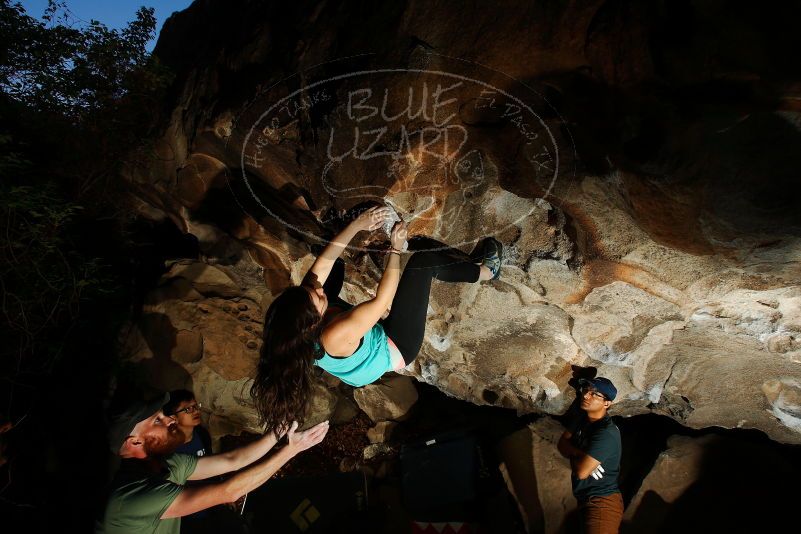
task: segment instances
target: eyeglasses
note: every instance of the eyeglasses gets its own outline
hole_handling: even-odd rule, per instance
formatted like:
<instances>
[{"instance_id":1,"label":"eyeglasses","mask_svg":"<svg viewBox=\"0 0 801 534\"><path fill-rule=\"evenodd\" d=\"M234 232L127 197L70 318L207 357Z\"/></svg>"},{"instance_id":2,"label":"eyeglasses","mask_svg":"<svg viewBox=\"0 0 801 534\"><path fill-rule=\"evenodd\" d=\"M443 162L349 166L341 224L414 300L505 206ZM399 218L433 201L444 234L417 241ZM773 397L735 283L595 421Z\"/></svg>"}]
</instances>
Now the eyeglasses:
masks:
<instances>
[{"instance_id":1,"label":"eyeglasses","mask_svg":"<svg viewBox=\"0 0 801 534\"><path fill-rule=\"evenodd\" d=\"M591 388L582 388L580 391L581 396L585 395L589 392L592 396L604 401L608 400L605 395Z\"/></svg>"},{"instance_id":2,"label":"eyeglasses","mask_svg":"<svg viewBox=\"0 0 801 534\"><path fill-rule=\"evenodd\" d=\"M199 411L202 406L202 403L196 403L179 410L177 410L173 413L176 415L183 413L191 414L195 412L195 411Z\"/></svg>"}]
</instances>

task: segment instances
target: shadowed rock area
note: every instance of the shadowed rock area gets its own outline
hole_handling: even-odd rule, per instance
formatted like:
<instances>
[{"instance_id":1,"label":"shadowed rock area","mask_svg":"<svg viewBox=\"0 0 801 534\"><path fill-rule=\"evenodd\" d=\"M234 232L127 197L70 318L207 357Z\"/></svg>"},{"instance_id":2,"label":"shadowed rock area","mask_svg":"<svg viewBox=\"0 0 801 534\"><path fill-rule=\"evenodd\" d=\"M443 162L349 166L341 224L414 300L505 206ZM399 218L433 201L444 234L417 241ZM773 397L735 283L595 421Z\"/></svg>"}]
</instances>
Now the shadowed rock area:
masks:
<instances>
[{"instance_id":1,"label":"shadowed rock area","mask_svg":"<svg viewBox=\"0 0 801 534\"><path fill-rule=\"evenodd\" d=\"M788 4L602 1L574 3L506 2L483 11L457 2L398 3L383 7L319 2L198 2L167 20L154 54L177 73L169 104L156 113L164 132L127 172L141 202L140 214L154 220L168 219L198 239L202 258L173 264L124 341L126 353L164 389L189 386L214 413L210 428L215 435L259 428L249 395L266 307L288 284L299 283L318 247L339 228L342 212L366 200L387 201L410 223L410 232L469 252L482 236L496 235L508 253L499 281L473 285L434 284L423 351L407 373L457 398L534 413L562 414L573 401L572 366L592 367L616 383L619 393L612 415L664 414L689 427L754 428L782 443L801 444L801 79L797 60L799 7ZM344 299L354 303L369 298L380 277L380 234L359 243L372 251L348 250ZM320 420L346 403L334 383L324 383L314 404Z\"/></svg>"}]
</instances>

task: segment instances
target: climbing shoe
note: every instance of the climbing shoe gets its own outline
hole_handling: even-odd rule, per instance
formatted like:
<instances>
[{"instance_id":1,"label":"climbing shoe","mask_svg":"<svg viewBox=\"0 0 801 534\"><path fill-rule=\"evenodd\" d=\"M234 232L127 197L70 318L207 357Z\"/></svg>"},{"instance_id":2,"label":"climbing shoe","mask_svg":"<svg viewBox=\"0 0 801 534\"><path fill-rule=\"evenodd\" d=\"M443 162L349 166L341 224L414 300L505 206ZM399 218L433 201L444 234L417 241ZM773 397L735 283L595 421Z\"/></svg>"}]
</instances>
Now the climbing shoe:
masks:
<instances>
[{"instance_id":1,"label":"climbing shoe","mask_svg":"<svg viewBox=\"0 0 801 534\"><path fill-rule=\"evenodd\" d=\"M500 276L501 265L503 256L503 246L498 240L492 237L487 237L484 242L484 254L482 264L488 268L491 271L493 280L498 279Z\"/></svg>"}]
</instances>

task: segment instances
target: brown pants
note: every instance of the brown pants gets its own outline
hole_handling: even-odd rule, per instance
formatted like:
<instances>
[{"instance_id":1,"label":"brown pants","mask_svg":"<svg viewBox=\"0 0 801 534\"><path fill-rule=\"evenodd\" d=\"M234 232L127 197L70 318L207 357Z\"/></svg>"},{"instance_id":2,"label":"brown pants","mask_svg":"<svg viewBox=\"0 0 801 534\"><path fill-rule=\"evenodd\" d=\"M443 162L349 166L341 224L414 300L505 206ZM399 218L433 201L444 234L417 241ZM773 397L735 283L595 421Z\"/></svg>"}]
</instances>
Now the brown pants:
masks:
<instances>
[{"instance_id":1,"label":"brown pants","mask_svg":"<svg viewBox=\"0 0 801 534\"><path fill-rule=\"evenodd\" d=\"M589 497L586 501L579 502L579 507L581 526L581 532L584 534L618 534L624 510L622 497L620 493L615 493L610 495Z\"/></svg>"}]
</instances>

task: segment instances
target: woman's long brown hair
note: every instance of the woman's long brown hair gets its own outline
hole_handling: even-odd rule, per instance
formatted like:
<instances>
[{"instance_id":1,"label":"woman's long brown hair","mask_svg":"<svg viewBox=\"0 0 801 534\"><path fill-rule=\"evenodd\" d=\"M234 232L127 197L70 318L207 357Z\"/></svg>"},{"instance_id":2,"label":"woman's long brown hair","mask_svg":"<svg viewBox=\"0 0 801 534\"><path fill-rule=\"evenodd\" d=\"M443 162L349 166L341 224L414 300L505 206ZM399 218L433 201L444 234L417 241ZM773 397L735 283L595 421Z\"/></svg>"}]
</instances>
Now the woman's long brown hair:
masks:
<instances>
[{"instance_id":1,"label":"woman's long brown hair","mask_svg":"<svg viewBox=\"0 0 801 534\"><path fill-rule=\"evenodd\" d=\"M265 315L263 342L255 380L251 389L256 408L265 427L265 431L279 433L283 426L295 421L303 423L315 378L313 361L323 353L319 343L321 316L315 307L307 290L302 286L294 286L287 289L272 302Z\"/></svg>"}]
</instances>

